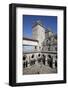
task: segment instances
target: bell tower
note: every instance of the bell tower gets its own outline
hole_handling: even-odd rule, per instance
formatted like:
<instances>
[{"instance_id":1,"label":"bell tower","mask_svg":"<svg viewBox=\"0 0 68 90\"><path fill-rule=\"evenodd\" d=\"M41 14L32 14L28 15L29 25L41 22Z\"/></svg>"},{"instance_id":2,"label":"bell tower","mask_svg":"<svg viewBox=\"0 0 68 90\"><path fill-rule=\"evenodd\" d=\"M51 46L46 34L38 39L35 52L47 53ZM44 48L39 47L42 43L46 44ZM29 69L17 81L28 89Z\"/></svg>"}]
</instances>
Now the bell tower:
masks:
<instances>
[{"instance_id":1,"label":"bell tower","mask_svg":"<svg viewBox=\"0 0 68 90\"><path fill-rule=\"evenodd\" d=\"M37 21L33 23L32 30L32 37L33 39L38 40L38 45L37 50L41 51L43 47L42 48L42 44L45 38L45 28L40 20L37 20Z\"/></svg>"}]
</instances>

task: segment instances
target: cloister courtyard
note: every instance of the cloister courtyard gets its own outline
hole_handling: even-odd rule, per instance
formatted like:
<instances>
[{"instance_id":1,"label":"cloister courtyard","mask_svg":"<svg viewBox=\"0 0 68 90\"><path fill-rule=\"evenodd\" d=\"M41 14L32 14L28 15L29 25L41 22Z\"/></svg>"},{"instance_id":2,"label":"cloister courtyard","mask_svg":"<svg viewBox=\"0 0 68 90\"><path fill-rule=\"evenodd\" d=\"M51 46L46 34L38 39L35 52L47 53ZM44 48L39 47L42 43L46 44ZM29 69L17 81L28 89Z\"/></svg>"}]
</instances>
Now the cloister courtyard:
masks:
<instances>
[{"instance_id":1,"label":"cloister courtyard","mask_svg":"<svg viewBox=\"0 0 68 90\"><path fill-rule=\"evenodd\" d=\"M27 75L36 74L48 74L57 73L57 68L52 68L48 65L44 65L43 63L38 63L40 64L35 64L31 66L24 68L23 69L23 75Z\"/></svg>"}]
</instances>

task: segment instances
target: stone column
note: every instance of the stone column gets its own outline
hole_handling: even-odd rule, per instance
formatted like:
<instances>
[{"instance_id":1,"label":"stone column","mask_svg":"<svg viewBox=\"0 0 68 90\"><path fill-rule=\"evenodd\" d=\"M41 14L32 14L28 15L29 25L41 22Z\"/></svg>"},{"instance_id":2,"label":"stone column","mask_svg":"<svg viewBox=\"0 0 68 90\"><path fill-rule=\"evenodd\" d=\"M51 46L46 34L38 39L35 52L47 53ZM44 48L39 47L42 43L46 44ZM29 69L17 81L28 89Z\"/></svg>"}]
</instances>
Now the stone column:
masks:
<instances>
[{"instance_id":1,"label":"stone column","mask_svg":"<svg viewBox=\"0 0 68 90\"><path fill-rule=\"evenodd\" d=\"M38 65L37 54L36 56L36 60L35 64Z\"/></svg>"},{"instance_id":2,"label":"stone column","mask_svg":"<svg viewBox=\"0 0 68 90\"><path fill-rule=\"evenodd\" d=\"M52 67L55 68L55 56L53 56L53 58Z\"/></svg>"},{"instance_id":3,"label":"stone column","mask_svg":"<svg viewBox=\"0 0 68 90\"><path fill-rule=\"evenodd\" d=\"M45 65L48 65L48 56L46 54L45 59Z\"/></svg>"},{"instance_id":4,"label":"stone column","mask_svg":"<svg viewBox=\"0 0 68 90\"><path fill-rule=\"evenodd\" d=\"M30 61L29 63L30 59L30 55L28 58L28 67L30 67Z\"/></svg>"}]
</instances>

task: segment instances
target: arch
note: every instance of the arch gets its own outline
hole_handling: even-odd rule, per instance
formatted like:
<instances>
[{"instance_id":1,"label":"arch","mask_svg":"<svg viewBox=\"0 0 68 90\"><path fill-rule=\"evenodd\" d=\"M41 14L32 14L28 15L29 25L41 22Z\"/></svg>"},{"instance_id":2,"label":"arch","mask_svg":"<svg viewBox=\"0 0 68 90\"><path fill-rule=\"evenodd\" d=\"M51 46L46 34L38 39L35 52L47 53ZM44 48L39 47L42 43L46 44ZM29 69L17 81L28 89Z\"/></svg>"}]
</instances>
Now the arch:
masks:
<instances>
[{"instance_id":1,"label":"arch","mask_svg":"<svg viewBox=\"0 0 68 90\"><path fill-rule=\"evenodd\" d=\"M57 61L55 61L55 66L57 69Z\"/></svg>"},{"instance_id":2,"label":"arch","mask_svg":"<svg viewBox=\"0 0 68 90\"><path fill-rule=\"evenodd\" d=\"M55 56L56 58L57 60L57 55Z\"/></svg>"},{"instance_id":3,"label":"arch","mask_svg":"<svg viewBox=\"0 0 68 90\"><path fill-rule=\"evenodd\" d=\"M50 55L47 56L50 58L52 58L52 56Z\"/></svg>"},{"instance_id":4,"label":"arch","mask_svg":"<svg viewBox=\"0 0 68 90\"><path fill-rule=\"evenodd\" d=\"M46 57L43 53L42 56L42 60L44 66L45 64L45 57Z\"/></svg>"},{"instance_id":5,"label":"arch","mask_svg":"<svg viewBox=\"0 0 68 90\"><path fill-rule=\"evenodd\" d=\"M26 60L27 56L25 55L23 55L23 60Z\"/></svg>"},{"instance_id":6,"label":"arch","mask_svg":"<svg viewBox=\"0 0 68 90\"><path fill-rule=\"evenodd\" d=\"M23 64L23 68L26 68L28 65L28 61L26 60L27 56L25 55L23 55L23 60L24 60Z\"/></svg>"},{"instance_id":7,"label":"arch","mask_svg":"<svg viewBox=\"0 0 68 90\"><path fill-rule=\"evenodd\" d=\"M51 55L48 55L48 63L49 67L53 68L52 67L53 59Z\"/></svg>"},{"instance_id":8,"label":"arch","mask_svg":"<svg viewBox=\"0 0 68 90\"><path fill-rule=\"evenodd\" d=\"M42 62L41 61L41 54L39 52L38 57L38 63Z\"/></svg>"},{"instance_id":9,"label":"arch","mask_svg":"<svg viewBox=\"0 0 68 90\"><path fill-rule=\"evenodd\" d=\"M38 54L38 57L40 57L40 54Z\"/></svg>"},{"instance_id":10,"label":"arch","mask_svg":"<svg viewBox=\"0 0 68 90\"><path fill-rule=\"evenodd\" d=\"M31 58L34 58L34 54L32 54Z\"/></svg>"}]
</instances>

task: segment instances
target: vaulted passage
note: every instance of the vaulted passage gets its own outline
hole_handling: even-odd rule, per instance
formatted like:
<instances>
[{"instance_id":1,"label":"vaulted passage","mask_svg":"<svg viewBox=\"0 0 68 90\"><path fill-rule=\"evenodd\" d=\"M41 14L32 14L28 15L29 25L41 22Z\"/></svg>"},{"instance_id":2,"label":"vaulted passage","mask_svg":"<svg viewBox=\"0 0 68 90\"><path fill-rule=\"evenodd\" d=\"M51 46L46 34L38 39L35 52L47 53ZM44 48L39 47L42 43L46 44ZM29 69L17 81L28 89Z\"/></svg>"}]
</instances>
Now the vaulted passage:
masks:
<instances>
[{"instance_id":1,"label":"vaulted passage","mask_svg":"<svg viewBox=\"0 0 68 90\"><path fill-rule=\"evenodd\" d=\"M27 75L25 74L40 74L44 73L42 74L49 73L57 73L57 61L55 60L57 60L56 56L56 52L51 53L53 52L44 52L46 53L42 52L44 53L40 52L30 52L28 53L24 53L23 58L23 69L24 67L23 74Z\"/></svg>"}]
</instances>

